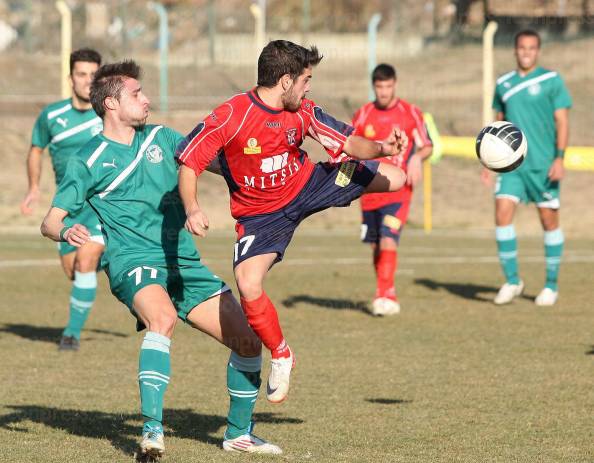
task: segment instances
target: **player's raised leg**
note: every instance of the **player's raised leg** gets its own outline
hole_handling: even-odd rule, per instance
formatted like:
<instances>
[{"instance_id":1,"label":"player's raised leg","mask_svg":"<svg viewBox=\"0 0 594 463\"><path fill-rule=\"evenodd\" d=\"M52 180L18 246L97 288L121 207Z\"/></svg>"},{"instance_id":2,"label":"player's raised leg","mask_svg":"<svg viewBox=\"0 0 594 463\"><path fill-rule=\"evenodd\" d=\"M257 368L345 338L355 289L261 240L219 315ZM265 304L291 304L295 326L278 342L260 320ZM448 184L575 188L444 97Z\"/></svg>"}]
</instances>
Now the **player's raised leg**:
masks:
<instances>
[{"instance_id":1,"label":"player's raised leg","mask_svg":"<svg viewBox=\"0 0 594 463\"><path fill-rule=\"evenodd\" d=\"M380 163L373 179L365 189L364 193L370 193L391 192L398 191L406 183L406 174L397 166L386 163Z\"/></svg>"},{"instance_id":2,"label":"player's raised leg","mask_svg":"<svg viewBox=\"0 0 594 463\"><path fill-rule=\"evenodd\" d=\"M140 445L140 450L142 454L152 457L161 457L165 451L163 428L163 400L170 378L170 349L171 339L177 320L177 312L164 288L159 285L153 284L144 287L137 292L134 297L133 307L137 317L147 328L140 350L138 376L143 422L142 439Z\"/></svg>"},{"instance_id":3,"label":"player's raised leg","mask_svg":"<svg viewBox=\"0 0 594 463\"><path fill-rule=\"evenodd\" d=\"M234 271L241 299L241 305L246 315L249 324L261 341L271 352L272 359L271 364L271 371L267 385L267 399L273 403L280 403L286 399L289 389L290 374L295 362L293 353L285 339L280 325L277 312L273 304L264 290L263 285L264 278L277 257L276 253L269 253L252 257L238 264Z\"/></svg>"},{"instance_id":4,"label":"player's raised leg","mask_svg":"<svg viewBox=\"0 0 594 463\"><path fill-rule=\"evenodd\" d=\"M497 294L494 300L494 304L507 304L522 293L524 288L524 284L520 279L518 274L517 241L515 229L512 223L516 207L516 202L509 198L497 198L495 203L496 225L496 237L499 259L506 281Z\"/></svg>"},{"instance_id":5,"label":"player's raised leg","mask_svg":"<svg viewBox=\"0 0 594 463\"><path fill-rule=\"evenodd\" d=\"M228 291L204 301L190 312L187 318L191 325L209 335L224 344L232 350L227 367L227 386L230 399L230 403L223 446L223 450L240 452L255 453L278 454L282 453L280 448L254 435L252 417L261 382L260 375L262 362L261 349L261 342L249 326L246 317L232 293Z\"/></svg>"},{"instance_id":6,"label":"player's raised leg","mask_svg":"<svg viewBox=\"0 0 594 463\"><path fill-rule=\"evenodd\" d=\"M564 245L564 236L559 224L559 213L558 209L539 207L538 209L540 218L544 231L544 243L546 270L546 280L544 288L535 299L535 303L540 306L550 306L555 304L558 298L558 276Z\"/></svg>"}]
</instances>

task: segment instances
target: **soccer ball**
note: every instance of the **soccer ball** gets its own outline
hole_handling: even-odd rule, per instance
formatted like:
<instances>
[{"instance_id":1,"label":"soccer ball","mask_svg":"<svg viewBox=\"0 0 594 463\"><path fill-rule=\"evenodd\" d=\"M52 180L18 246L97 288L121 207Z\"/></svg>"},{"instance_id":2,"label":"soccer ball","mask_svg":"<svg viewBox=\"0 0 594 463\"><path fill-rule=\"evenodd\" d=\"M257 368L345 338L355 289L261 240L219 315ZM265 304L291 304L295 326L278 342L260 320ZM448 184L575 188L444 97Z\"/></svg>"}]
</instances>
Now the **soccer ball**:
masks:
<instances>
[{"instance_id":1,"label":"soccer ball","mask_svg":"<svg viewBox=\"0 0 594 463\"><path fill-rule=\"evenodd\" d=\"M484 127L478 135L476 141L476 153L481 163L487 168L496 172L509 172L520 166L524 160L527 152L527 141L525 136L520 129L510 122L504 121L496 121Z\"/></svg>"}]
</instances>

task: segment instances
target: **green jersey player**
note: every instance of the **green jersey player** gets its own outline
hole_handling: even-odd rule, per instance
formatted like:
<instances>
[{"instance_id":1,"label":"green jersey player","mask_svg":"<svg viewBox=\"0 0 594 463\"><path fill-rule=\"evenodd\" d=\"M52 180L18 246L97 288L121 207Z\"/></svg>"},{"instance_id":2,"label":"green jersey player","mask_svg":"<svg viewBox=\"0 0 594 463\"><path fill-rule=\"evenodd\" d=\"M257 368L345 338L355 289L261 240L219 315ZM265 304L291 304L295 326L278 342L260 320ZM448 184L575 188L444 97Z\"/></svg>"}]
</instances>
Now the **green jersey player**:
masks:
<instances>
[{"instance_id":1,"label":"green jersey player","mask_svg":"<svg viewBox=\"0 0 594 463\"><path fill-rule=\"evenodd\" d=\"M524 284L518 274L516 233L513 224L514 213L519 202L531 202L536 204L543 230L546 267L546 277L545 286L535 299L537 306L549 306L556 303L558 296L558 275L564 240L559 221L559 184L564 175L563 157L568 141L568 111L572 104L571 98L561 77L557 72L545 69L537 65L540 48L540 37L536 32L528 30L517 33L515 39L515 51L517 69L498 78L492 107L497 111L497 119L513 122L525 133L528 143L527 158L517 170L498 175L495 188L496 236L500 260L506 280L493 301L497 304L509 303L523 292ZM483 178L488 182L490 176L485 171Z\"/></svg>"},{"instance_id":2,"label":"green jersey player","mask_svg":"<svg viewBox=\"0 0 594 463\"><path fill-rule=\"evenodd\" d=\"M29 186L27 194L21 204L21 212L26 215L31 214L33 205L39 199L39 185L42 153L48 146L57 186L65 174L67 162L77 150L102 130L102 122L92 109L89 97L90 86L94 74L101 63L101 56L95 50L81 49L71 53L69 78L72 88L72 97L49 105L42 110L34 125L31 144L27 162ZM78 249L65 242L59 244L59 252L63 269L66 275L72 282L69 319L60 341L60 350L78 350L81 332L95 299L97 283L96 270L104 245L99 221L93 210L88 206L81 209L77 216L70 216L65 219L68 224L80 223L85 225L90 232L90 241Z\"/></svg>"},{"instance_id":3,"label":"green jersey player","mask_svg":"<svg viewBox=\"0 0 594 463\"><path fill-rule=\"evenodd\" d=\"M260 384L261 342L250 328L240 306L225 284L202 264L190 233L184 229L185 213L179 197L177 182L177 165L174 155L177 144L184 138L179 133L159 125L145 125L149 112L149 102L139 83L140 69L132 60L103 66L97 72L91 88L92 106L104 122L103 132L84 146L69 163L49 211L42 225L42 234L56 241L65 241L74 246L83 246L90 238L90 232L83 224L65 225L62 220L69 215L76 214L88 203L97 213L102 223L106 244L107 272L112 293L127 306L136 318L139 329L148 328L140 349L138 378L144 424L140 447L141 453L150 457L160 457L164 451L162 416L164 394L170 379L170 345L177 317L232 349L227 368L227 384L230 397L230 406L223 448L229 451L268 453L281 453L280 448L253 436L251 419Z\"/></svg>"}]
</instances>

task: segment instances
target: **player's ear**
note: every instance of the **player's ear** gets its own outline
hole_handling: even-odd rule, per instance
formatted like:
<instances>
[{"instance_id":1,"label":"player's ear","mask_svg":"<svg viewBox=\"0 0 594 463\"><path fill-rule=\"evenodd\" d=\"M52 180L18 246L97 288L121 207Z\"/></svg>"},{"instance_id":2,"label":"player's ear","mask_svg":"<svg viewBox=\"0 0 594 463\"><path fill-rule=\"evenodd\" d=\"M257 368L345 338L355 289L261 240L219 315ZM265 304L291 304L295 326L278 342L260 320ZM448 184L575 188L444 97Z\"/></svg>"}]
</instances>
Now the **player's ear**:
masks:
<instances>
[{"instance_id":1,"label":"player's ear","mask_svg":"<svg viewBox=\"0 0 594 463\"><path fill-rule=\"evenodd\" d=\"M291 86L293 82L289 74L284 74L280 79L281 85L283 89L283 91L287 91Z\"/></svg>"},{"instance_id":2,"label":"player's ear","mask_svg":"<svg viewBox=\"0 0 594 463\"><path fill-rule=\"evenodd\" d=\"M117 101L117 99L113 97L106 97L103 103L105 109L114 110L116 109Z\"/></svg>"}]
</instances>

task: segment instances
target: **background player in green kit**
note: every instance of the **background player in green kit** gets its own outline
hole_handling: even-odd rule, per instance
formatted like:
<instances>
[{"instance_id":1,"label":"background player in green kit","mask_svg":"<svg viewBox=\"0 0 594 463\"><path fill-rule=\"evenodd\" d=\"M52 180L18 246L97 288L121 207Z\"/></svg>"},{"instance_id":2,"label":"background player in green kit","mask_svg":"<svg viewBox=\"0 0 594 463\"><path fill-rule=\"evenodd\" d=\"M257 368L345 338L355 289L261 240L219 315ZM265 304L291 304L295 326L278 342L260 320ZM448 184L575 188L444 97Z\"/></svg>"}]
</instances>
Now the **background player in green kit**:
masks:
<instances>
[{"instance_id":1,"label":"background player in green kit","mask_svg":"<svg viewBox=\"0 0 594 463\"><path fill-rule=\"evenodd\" d=\"M31 214L33 205L39 198L39 185L43 150L48 145L57 186L63 178L67 163L71 156L102 129L102 122L91 106L89 94L93 76L101 63L101 56L95 50L81 49L72 53L70 57L70 81L72 88L72 97L51 104L44 108L35 123L27 163L29 186L27 193L21 204L21 212L26 215ZM65 242L59 243L59 252L63 269L67 276L72 282L69 319L60 341L60 350L78 350L82 329L95 299L97 283L96 271L104 246L99 220L91 208L87 206L81 209L77 216L71 216L64 219L67 224L82 223L90 232L90 240L78 249Z\"/></svg>"},{"instance_id":2,"label":"background player in green kit","mask_svg":"<svg viewBox=\"0 0 594 463\"><path fill-rule=\"evenodd\" d=\"M513 122L525 133L528 143L528 151L526 159L518 169L498 176L495 188L496 220L496 238L500 260L506 280L493 301L497 304L507 304L522 293L524 285L518 274L516 233L512 222L517 204L521 202L531 202L536 204L543 229L546 266L546 280L544 288L534 300L538 306L554 305L558 297L558 275L564 240L559 221L559 182L564 177L563 155L568 142L569 123L568 111L572 104L571 98L560 75L537 65L541 42L538 33L526 29L515 36L515 53L518 69L505 74L497 80L493 103L493 107L497 112L497 119ZM485 171L482 178L489 184L490 174Z\"/></svg>"},{"instance_id":3,"label":"background player in green kit","mask_svg":"<svg viewBox=\"0 0 594 463\"><path fill-rule=\"evenodd\" d=\"M82 224L64 225L63 220L68 214L77 214L88 202L100 217L106 242L107 272L112 293L129 308L137 319L139 329L148 328L141 346L138 373L143 420L141 452L154 458L164 453L162 418L163 398L170 379L170 342L178 317L232 349L227 369L227 381L230 405L223 448L228 451L278 454L281 449L252 435L251 419L260 384L261 343L250 328L240 306L224 283L203 265L190 234L184 227L186 215L179 197L177 182L177 164L174 158L176 146L183 138L179 133L159 125L145 125L149 112L149 102L139 83L140 69L132 60L103 66L97 72L90 92L94 109L104 122L104 131L85 145L70 162L42 227L42 234L56 241L65 241L74 246L80 246L89 241L90 231Z\"/></svg>"}]
</instances>

